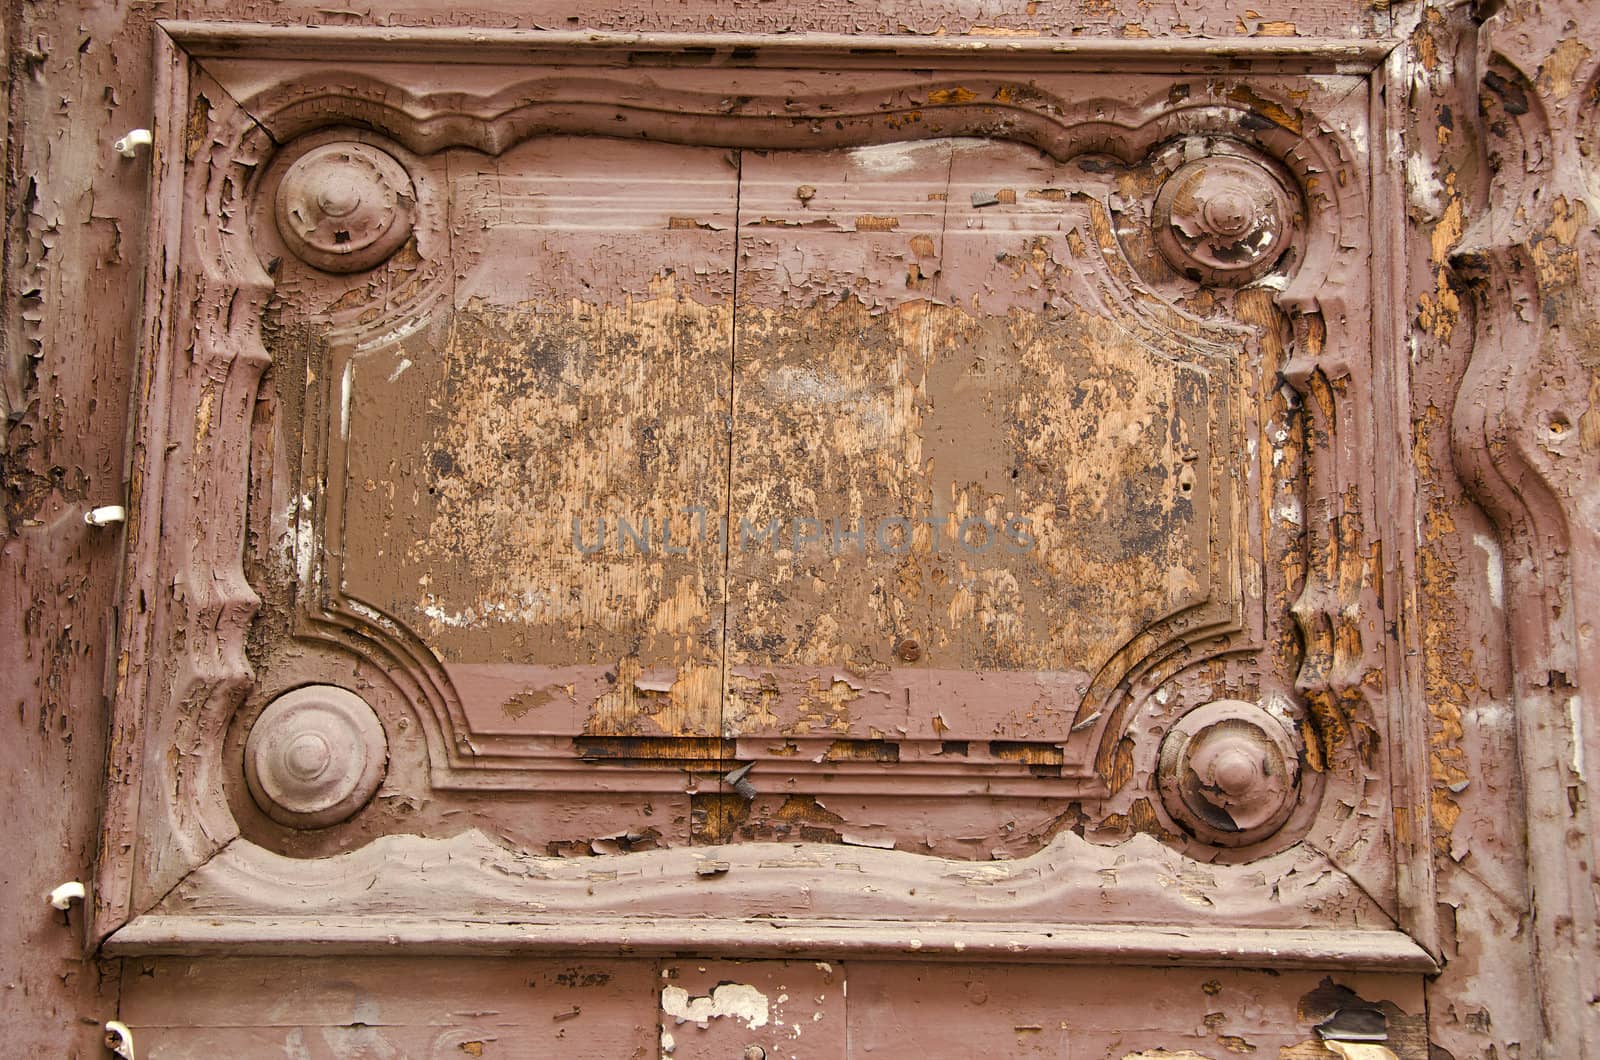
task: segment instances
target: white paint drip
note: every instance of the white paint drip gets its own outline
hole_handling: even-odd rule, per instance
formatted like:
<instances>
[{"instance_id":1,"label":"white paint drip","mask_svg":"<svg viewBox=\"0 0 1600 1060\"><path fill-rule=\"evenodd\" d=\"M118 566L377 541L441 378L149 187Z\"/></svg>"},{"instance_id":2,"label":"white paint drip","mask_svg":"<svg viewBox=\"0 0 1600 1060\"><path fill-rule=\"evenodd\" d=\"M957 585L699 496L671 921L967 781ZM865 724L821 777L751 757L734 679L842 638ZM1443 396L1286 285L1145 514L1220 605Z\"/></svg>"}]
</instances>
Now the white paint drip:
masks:
<instances>
[{"instance_id":1,"label":"white paint drip","mask_svg":"<svg viewBox=\"0 0 1600 1060\"><path fill-rule=\"evenodd\" d=\"M703 1027L715 1018L733 1018L741 1020L751 1029L765 1026L769 1021L769 1006L767 997L754 987L746 984L721 984L713 989L709 996L691 996L684 988L673 986L662 988L662 1012L682 1022L695 1022Z\"/></svg>"},{"instance_id":2,"label":"white paint drip","mask_svg":"<svg viewBox=\"0 0 1600 1060\"><path fill-rule=\"evenodd\" d=\"M1445 190L1426 157L1420 154L1414 154L1406 160L1406 183L1409 202L1429 221L1437 220L1443 213L1442 197Z\"/></svg>"},{"instance_id":3,"label":"white paint drip","mask_svg":"<svg viewBox=\"0 0 1600 1060\"><path fill-rule=\"evenodd\" d=\"M824 404L858 403L866 400L866 393L861 387L845 384L830 373L785 366L776 369L767 374L766 387L774 395L788 401Z\"/></svg>"},{"instance_id":4,"label":"white paint drip","mask_svg":"<svg viewBox=\"0 0 1600 1060\"><path fill-rule=\"evenodd\" d=\"M299 1028L293 1028L284 1043L285 1060L312 1060L312 1055L305 1043L303 1030Z\"/></svg>"},{"instance_id":5,"label":"white paint drip","mask_svg":"<svg viewBox=\"0 0 1600 1060\"><path fill-rule=\"evenodd\" d=\"M1503 589L1503 560L1498 541L1491 536L1480 532L1474 535L1474 543L1484 552L1486 559L1486 577L1492 604L1497 608L1504 608Z\"/></svg>"},{"instance_id":6,"label":"white paint drip","mask_svg":"<svg viewBox=\"0 0 1600 1060\"><path fill-rule=\"evenodd\" d=\"M542 618L548 603L548 597L528 589L518 596L497 600L484 600L462 610L452 612L438 606L437 599L431 592L425 595L426 602L419 607L423 614L441 625L453 628L470 628L486 624L491 621L529 623ZM658 691L670 691L670 683Z\"/></svg>"},{"instance_id":7,"label":"white paint drip","mask_svg":"<svg viewBox=\"0 0 1600 1060\"><path fill-rule=\"evenodd\" d=\"M1287 727L1291 729L1296 728L1295 710L1291 701L1284 694L1277 692L1273 692L1264 696L1261 703L1264 710L1276 718Z\"/></svg>"},{"instance_id":8,"label":"white paint drip","mask_svg":"<svg viewBox=\"0 0 1600 1060\"><path fill-rule=\"evenodd\" d=\"M1504 734L1509 733L1513 718L1512 712L1507 704L1492 701L1473 706L1466 711L1465 716L1475 728Z\"/></svg>"},{"instance_id":9,"label":"white paint drip","mask_svg":"<svg viewBox=\"0 0 1600 1060\"><path fill-rule=\"evenodd\" d=\"M1350 1042L1330 1039L1323 1042L1324 1048L1345 1060L1397 1060L1396 1054L1384 1045L1364 1042Z\"/></svg>"},{"instance_id":10,"label":"white paint drip","mask_svg":"<svg viewBox=\"0 0 1600 1060\"><path fill-rule=\"evenodd\" d=\"M341 437L348 439L349 435L349 417L353 380L354 361L348 361L345 365L341 385Z\"/></svg>"},{"instance_id":11,"label":"white paint drip","mask_svg":"<svg viewBox=\"0 0 1600 1060\"><path fill-rule=\"evenodd\" d=\"M409 358L402 357L399 361L397 365L387 378L387 382L394 383L413 363Z\"/></svg>"},{"instance_id":12,"label":"white paint drip","mask_svg":"<svg viewBox=\"0 0 1600 1060\"><path fill-rule=\"evenodd\" d=\"M1341 130L1350 141L1356 154L1362 157L1367 156L1369 149L1369 143L1366 128L1361 125L1354 125L1348 122L1341 122Z\"/></svg>"},{"instance_id":13,"label":"white paint drip","mask_svg":"<svg viewBox=\"0 0 1600 1060\"><path fill-rule=\"evenodd\" d=\"M931 149L941 151L945 150L944 146L922 142L908 142L891 144L860 146L849 151L851 161L859 168L877 175L890 175L900 173L917 166L920 156Z\"/></svg>"},{"instance_id":14,"label":"white paint drip","mask_svg":"<svg viewBox=\"0 0 1600 1060\"><path fill-rule=\"evenodd\" d=\"M310 494L304 494L300 500L301 514L295 520L295 554L301 586L311 585L314 562L315 532L311 515L313 507L313 500ZM290 518L294 518L292 508Z\"/></svg>"},{"instance_id":15,"label":"white paint drip","mask_svg":"<svg viewBox=\"0 0 1600 1060\"><path fill-rule=\"evenodd\" d=\"M1581 696L1574 695L1568 698L1567 707L1572 744L1572 768L1575 775L1582 781L1585 773L1583 717L1581 711Z\"/></svg>"},{"instance_id":16,"label":"white paint drip","mask_svg":"<svg viewBox=\"0 0 1600 1060\"><path fill-rule=\"evenodd\" d=\"M366 352L396 342L421 329L427 319L426 315L412 317L386 332L375 337L359 343L354 347L357 352Z\"/></svg>"}]
</instances>

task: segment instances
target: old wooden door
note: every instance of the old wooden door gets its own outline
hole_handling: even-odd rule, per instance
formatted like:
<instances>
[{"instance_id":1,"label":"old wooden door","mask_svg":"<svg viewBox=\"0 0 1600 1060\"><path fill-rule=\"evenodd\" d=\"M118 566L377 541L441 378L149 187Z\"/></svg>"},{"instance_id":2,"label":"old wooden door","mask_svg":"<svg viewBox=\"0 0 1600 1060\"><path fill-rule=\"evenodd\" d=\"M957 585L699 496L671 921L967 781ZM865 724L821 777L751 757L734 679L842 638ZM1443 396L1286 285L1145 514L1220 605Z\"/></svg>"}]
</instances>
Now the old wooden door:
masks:
<instances>
[{"instance_id":1,"label":"old wooden door","mask_svg":"<svg viewBox=\"0 0 1600 1060\"><path fill-rule=\"evenodd\" d=\"M1520 839L1507 835L1468 867L1507 910L1460 912L1439 867L1469 859L1461 796L1479 781L1520 813L1511 763L1466 759L1463 726L1511 726L1470 705L1458 669L1499 682L1507 643L1448 581L1467 533L1483 554L1480 599L1506 607L1500 545L1435 468L1454 406L1458 448L1500 383L1423 363L1422 338L1470 356L1462 293L1491 313L1520 268L1482 250L1446 265L1463 232L1463 177L1432 162L1475 117L1413 109L1448 37L1441 14L1327 2L1296 21L1249 12L1209 40L1185 26L1105 36L1011 30L944 35L403 28L170 20L153 25L154 137L107 801L91 938L122 965L113 1039L138 1056L864 1056L1421 1057L1475 1037L1576 1055L1592 1016L1524 984L1495 1032L1471 1022L1496 974L1473 966L1446 997L1424 995L1467 934L1517 967L1591 969L1588 936L1534 917L1527 940L1495 951L1490 921L1519 922ZM1486 75L1484 134L1507 138L1531 108L1503 56ZM1541 774L1549 755L1526 720L1520 746L1529 806L1580 805L1586 789ZM1540 454L1591 434L1588 414L1566 406L1542 420ZM1570 861L1532 857L1535 893L1579 895ZM1550 660L1519 709L1578 680ZM1506 470L1492 444L1476 488L1505 528L1491 480ZM1569 581L1535 585L1565 609ZM1518 341L1489 327L1479 350Z\"/></svg>"}]
</instances>

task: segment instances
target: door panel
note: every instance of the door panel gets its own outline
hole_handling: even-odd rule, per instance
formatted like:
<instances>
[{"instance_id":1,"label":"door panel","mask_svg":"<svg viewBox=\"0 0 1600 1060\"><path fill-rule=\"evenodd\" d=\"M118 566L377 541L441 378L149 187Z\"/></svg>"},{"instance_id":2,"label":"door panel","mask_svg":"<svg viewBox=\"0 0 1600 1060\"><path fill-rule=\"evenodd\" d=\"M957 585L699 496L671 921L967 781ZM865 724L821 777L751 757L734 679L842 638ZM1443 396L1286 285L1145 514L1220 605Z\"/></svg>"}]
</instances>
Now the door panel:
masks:
<instances>
[{"instance_id":1,"label":"door panel","mask_svg":"<svg viewBox=\"0 0 1600 1060\"><path fill-rule=\"evenodd\" d=\"M658 1055L670 1026L677 1052L798 1054L1328 1056L1313 1030L1343 989L1385 1002L1386 1056L1588 1056L1594 1044L1595 890L1586 877L1597 743L1577 705L1594 678L1594 444L1592 203L1597 44L1582 2L1400 5L1356 0L1110 4L541 4L404 0L379 13L282 0L268 24L160 20L261 18L262 4L9 4L6 291L0 638L10 710L12 973L0 1020L12 1053L99 1055L105 1019L133 1024L129 1055ZM584 282L653 299L625 236L716 241L733 230L688 188L659 189L687 153L813 169L834 150L894 161L954 141L1039 149L1072 195L1114 188L1056 292L1078 309L1091 286L1242 326L1235 380L1206 372L1209 466L1195 469L1204 504L1235 475L1231 514L1203 534L1236 550L1238 615L1212 654L1193 633L1133 644L1082 696L1107 724L1075 766L1046 696L1015 717L981 689L1049 672L1034 625L970 643L1002 601L991 591L964 621L932 608L938 586L894 584L893 615L930 614L916 637L887 626L851 580L875 561L813 555L818 614L835 594L863 600L821 644L805 615L746 579L764 623L812 649L872 654L861 666L814 666L820 695L765 641L738 666L757 698L728 735L682 675L724 669L717 615L749 618L749 600L716 598L712 572L741 558L575 548L561 476L618 483L619 509L587 513L587 543L700 482L632 458L673 383L622 377L573 303L631 322L627 303ZM1284 164L1307 209L1287 267L1238 286L1177 270L1141 222L1159 188L1137 172L1153 147L1198 138L1201 157L1240 143ZM1303 819L1254 844L1223 848L1168 812L1194 792L1163 785L1163 743L1216 698L1273 706L1300 730ZM803 267L819 288L752 303L815 321L796 371L836 365L827 329L873 338L888 312L987 318L935 289L953 251L907 203L838 211L839 239ZM274 241L273 167L311 147L307 137L380 149L414 184L413 236L378 267L330 273ZM352 817L308 828L271 819L243 777L250 736L321 685L366 702L383 736L379 787ZM1401 933L1446 966L1428 981L1431 1044L1411 1036L1420 980L1351 971ZM596 241L516 237L540 201L636 215ZM540 434L578 406L615 417L627 441L566 460ZM444 957L443 948L636 945L671 934L666 958ZM317 727L360 715L333 693L301 720L301 768L349 747ZM749 476L814 491L825 475L759 441ZM726 960L779 938L829 967L838 993L809 990L826 972L787 949L771 967ZM774 1002L759 1031L716 998L741 984ZM537 586L583 594L561 621L539 623ZM44 892L85 880L89 917L44 906ZM990 444L965 489L982 493L1010 454ZM730 314L736 276L682 309ZM916 230L938 243L934 257L873 238ZM1023 583L1047 601L1100 586ZM832 480L842 462L821 433L812 450ZM720 778L752 762L753 799ZM883 689L910 693L896 734ZM1152 586L1133 576L1102 591L1132 599ZM849 283L868 309L825 308ZM860 957L864 939L915 961ZM849 977L847 1042L832 1038ZM949 406L921 396L919 430ZM674 861L695 838L732 841ZM908 471L870 487L927 487ZM814 1005L825 1024L790 1041ZM985 361L1017 353L1003 334Z\"/></svg>"},{"instance_id":2,"label":"door panel","mask_svg":"<svg viewBox=\"0 0 1600 1060\"><path fill-rule=\"evenodd\" d=\"M464 41L420 32L350 60L320 38L253 33L174 57L161 156L173 291L158 318L142 470L166 540L188 527L191 547L136 551L129 601L163 660L125 692L138 799L114 786L117 810L139 820L137 849L107 867L127 902L113 945L126 954L522 955L1056 962L1363 970L1411 976L1435 967L1416 930L1427 841L1402 814L1426 772L1402 693L1385 682L1414 635L1394 610L1390 543L1409 539L1366 457L1395 413L1376 373L1389 316L1374 313L1372 195L1395 195L1397 173L1371 158L1377 69L1298 50L1219 74L1202 55L1124 70L1110 56L972 52L934 40L925 63L819 40L651 49L557 35Z\"/></svg>"}]
</instances>

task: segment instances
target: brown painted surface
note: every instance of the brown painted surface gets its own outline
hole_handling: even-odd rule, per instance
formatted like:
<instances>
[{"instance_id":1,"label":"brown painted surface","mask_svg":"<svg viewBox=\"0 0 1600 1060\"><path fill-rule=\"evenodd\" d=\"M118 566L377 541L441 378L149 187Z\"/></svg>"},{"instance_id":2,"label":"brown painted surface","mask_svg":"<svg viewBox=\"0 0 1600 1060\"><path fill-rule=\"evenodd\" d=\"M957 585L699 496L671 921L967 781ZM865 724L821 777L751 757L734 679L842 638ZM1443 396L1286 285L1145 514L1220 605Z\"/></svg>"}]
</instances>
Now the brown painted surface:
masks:
<instances>
[{"instance_id":1,"label":"brown painted surface","mask_svg":"<svg viewBox=\"0 0 1600 1060\"><path fill-rule=\"evenodd\" d=\"M107 808L137 841L100 862L95 927L119 954L313 939L628 951L641 945L827 955L848 930L852 953L1136 961L1172 942L1175 960L1431 969L1414 910L1432 906L1400 872L1419 851L1391 830L1418 748L1383 668L1406 648L1385 618L1381 540L1403 557L1410 532L1378 503L1369 452L1396 412L1376 373L1372 273L1349 264L1373 246L1365 188L1397 189L1398 171L1372 164L1364 80L1334 70L1380 53L1317 45L1219 78L1203 51L1151 53L1173 68L1104 85L1102 50L1049 61L1028 47L991 56L933 42L918 73L830 39L732 44L708 67L684 41L662 40L670 89L629 41L491 35L469 65L450 37L412 33L381 63L333 63L374 39L164 23L151 284L171 301L150 305L134 472L137 488L114 768L134 780Z\"/></svg>"},{"instance_id":2,"label":"brown painted surface","mask_svg":"<svg viewBox=\"0 0 1600 1060\"><path fill-rule=\"evenodd\" d=\"M273 5L8 6L1 681L12 712L3 1039L18 1054L99 1056L103 1020L130 1024L139 1055L1200 1056L1588 1057L1600 1044L1592 729L1595 525L1593 324L1595 37L1582 4L1182 3L1149 10L1086 1L989 13L937 2L888 9L398 7L382 14ZM372 220L303 182L327 152L388 188L408 227L351 272L338 257ZM1283 221L1261 266L1217 238L1239 196ZM1319 1044L1315 1026L1339 1012L1383 1013L1381 1045ZM309 684L355 693L291 724L268 733L279 694ZM963 518L1030 533L1030 548L962 548ZM350 778L348 802L318 809L293 770ZM156 22L323 24L320 37ZM777 519L789 546L738 548L741 527ZM43 895L75 878L90 900L57 913ZM153 125L156 145L125 160L111 141ZM87 527L84 511L124 503L127 524ZM635 537L586 552L601 518ZM578 32L521 39L463 27ZM609 43L582 31L664 34ZM379 20L415 34L362 37Z\"/></svg>"}]
</instances>

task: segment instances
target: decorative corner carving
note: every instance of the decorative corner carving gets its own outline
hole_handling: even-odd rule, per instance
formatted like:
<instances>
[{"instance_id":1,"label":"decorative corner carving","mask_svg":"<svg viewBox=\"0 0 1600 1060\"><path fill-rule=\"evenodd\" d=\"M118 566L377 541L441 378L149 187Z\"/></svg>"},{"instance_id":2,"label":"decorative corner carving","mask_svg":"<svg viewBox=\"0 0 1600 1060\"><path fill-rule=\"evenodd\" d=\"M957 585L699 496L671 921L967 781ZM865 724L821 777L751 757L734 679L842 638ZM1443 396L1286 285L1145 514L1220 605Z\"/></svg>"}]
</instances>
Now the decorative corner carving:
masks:
<instances>
[{"instance_id":1,"label":"decorative corner carving","mask_svg":"<svg viewBox=\"0 0 1600 1060\"><path fill-rule=\"evenodd\" d=\"M1299 790L1299 752L1281 722L1254 704L1238 701L1218 701L1198 707L1183 716L1162 741L1158 781L1167 812L1201 840L1225 847L1245 846L1262 841L1279 830L1295 808Z\"/></svg>"},{"instance_id":2,"label":"decorative corner carving","mask_svg":"<svg viewBox=\"0 0 1600 1060\"><path fill-rule=\"evenodd\" d=\"M371 145L355 142L337 142L316 147L298 158L284 175L276 193L276 225L288 248L313 267L338 274L373 269L400 248L411 235L414 194L410 178L395 157Z\"/></svg>"},{"instance_id":3,"label":"decorative corner carving","mask_svg":"<svg viewBox=\"0 0 1600 1060\"><path fill-rule=\"evenodd\" d=\"M250 792L262 810L276 821L296 828L322 828L348 819L372 798L382 781L387 766L387 744L382 725L370 705L353 693L333 685L304 686L274 699L254 721L245 746L244 769Z\"/></svg>"},{"instance_id":4,"label":"decorative corner carving","mask_svg":"<svg viewBox=\"0 0 1600 1060\"><path fill-rule=\"evenodd\" d=\"M1296 211L1291 193L1282 180L1265 165L1240 156L1221 154L1186 162L1164 182L1156 198L1154 212L1158 245L1174 268L1193 279L1209 283L1239 285L1260 277L1282 258L1294 233Z\"/></svg>"}]
</instances>

